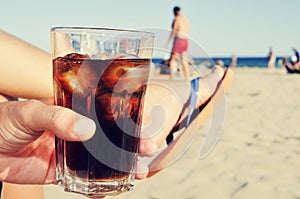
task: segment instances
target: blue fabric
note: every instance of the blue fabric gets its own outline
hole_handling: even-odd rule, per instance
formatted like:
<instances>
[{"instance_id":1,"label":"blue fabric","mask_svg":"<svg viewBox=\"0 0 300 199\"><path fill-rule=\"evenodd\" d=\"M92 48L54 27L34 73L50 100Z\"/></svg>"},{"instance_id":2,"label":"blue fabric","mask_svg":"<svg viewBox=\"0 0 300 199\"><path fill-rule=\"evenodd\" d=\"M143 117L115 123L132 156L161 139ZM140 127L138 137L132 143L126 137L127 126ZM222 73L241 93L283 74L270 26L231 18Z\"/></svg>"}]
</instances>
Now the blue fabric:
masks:
<instances>
[{"instance_id":1,"label":"blue fabric","mask_svg":"<svg viewBox=\"0 0 300 199\"><path fill-rule=\"evenodd\" d=\"M182 121L183 125L185 120L186 122L185 127L188 127L189 123L190 125L191 119L192 118L195 108L195 107L197 103L199 87L200 77L196 78L191 81L191 91L189 101L189 111L187 117ZM167 136L166 141L168 145L174 140L174 136L173 133L179 130L180 126L179 122L172 130L171 133ZM181 117L182 116L180 116L178 120L179 121Z\"/></svg>"},{"instance_id":2,"label":"blue fabric","mask_svg":"<svg viewBox=\"0 0 300 199\"><path fill-rule=\"evenodd\" d=\"M190 119L191 117L197 102L198 96L199 87L200 77L198 77L194 79L191 82L191 89L190 100L189 111L187 120L186 124L186 128L190 123Z\"/></svg>"}]
</instances>

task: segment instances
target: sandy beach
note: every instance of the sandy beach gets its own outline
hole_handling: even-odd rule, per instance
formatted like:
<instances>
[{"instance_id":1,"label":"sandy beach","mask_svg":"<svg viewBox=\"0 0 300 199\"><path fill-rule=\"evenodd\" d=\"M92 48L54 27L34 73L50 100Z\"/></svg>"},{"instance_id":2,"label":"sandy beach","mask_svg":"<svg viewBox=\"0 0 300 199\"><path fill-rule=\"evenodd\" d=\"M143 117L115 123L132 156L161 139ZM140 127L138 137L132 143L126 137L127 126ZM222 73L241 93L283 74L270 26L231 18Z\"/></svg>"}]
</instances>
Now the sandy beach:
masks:
<instances>
[{"instance_id":1,"label":"sandy beach","mask_svg":"<svg viewBox=\"0 0 300 199\"><path fill-rule=\"evenodd\" d=\"M270 71L260 68L234 68L235 75L230 89L226 95L226 114L221 136L212 151L205 158L200 159L200 149L201 145L210 125L210 120L206 121L199 131L192 145L181 158L172 165L151 178L136 182L134 190L116 197L106 197L118 199L177 199L253 199L287 199L300 198L300 137L297 123L300 117L300 103L299 99L300 87L300 75L287 75L284 71L278 70ZM65 194L59 187L52 185L44 186L45 199L69 199L85 198L75 194Z\"/></svg>"}]
</instances>

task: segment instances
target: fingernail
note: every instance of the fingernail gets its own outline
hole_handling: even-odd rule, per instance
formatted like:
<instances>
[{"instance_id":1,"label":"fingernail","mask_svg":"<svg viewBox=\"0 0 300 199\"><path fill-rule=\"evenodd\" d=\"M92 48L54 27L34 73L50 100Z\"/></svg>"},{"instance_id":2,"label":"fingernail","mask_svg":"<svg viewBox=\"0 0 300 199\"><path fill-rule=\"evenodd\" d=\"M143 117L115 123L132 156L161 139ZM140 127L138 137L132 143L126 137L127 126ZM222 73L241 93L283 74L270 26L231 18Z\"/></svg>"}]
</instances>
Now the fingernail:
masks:
<instances>
[{"instance_id":1,"label":"fingernail","mask_svg":"<svg viewBox=\"0 0 300 199\"><path fill-rule=\"evenodd\" d=\"M74 134L82 140L87 140L91 138L94 134L96 130L96 126L94 122L94 121L89 118L83 116L76 113L75 116Z\"/></svg>"}]
</instances>

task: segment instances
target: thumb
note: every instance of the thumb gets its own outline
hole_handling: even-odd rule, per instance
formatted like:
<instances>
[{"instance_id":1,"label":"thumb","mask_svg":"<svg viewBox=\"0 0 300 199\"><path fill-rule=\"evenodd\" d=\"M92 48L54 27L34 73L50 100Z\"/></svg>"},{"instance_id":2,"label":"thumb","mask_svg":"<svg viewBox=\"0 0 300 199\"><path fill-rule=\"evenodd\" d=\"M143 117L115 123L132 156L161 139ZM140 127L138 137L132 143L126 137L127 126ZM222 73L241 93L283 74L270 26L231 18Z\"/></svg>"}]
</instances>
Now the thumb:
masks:
<instances>
[{"instance_id":1,"label":"thumb","mask_svg":"<svg viewBox=\"0 0 300 199\"><path fill-rule=\"evenodd\" d=\"M87 140L91 138L95 132L96 126L93 120L77 113L69 109L58 106L49 106L39 102L33 101L33 105L29 109L28 114L31 116L25 124L27 126L35 132L38 131L49 131L53 133L57 136L63 139L70 141L82 141Z\"/></svg>"},{"instance_id":2,"label":"thumb","mask_svg":"<svg viewBox=\"0 0 300 199\"><path fill-rule=\"evenodd\" d=\"M15 128L20 129L22 133L35 137L45 131L49 131L53 133L57 136L63 139L70 141L75 141L86 140L92 137L95 132L96 127L94 122L90 119L81 115L80 115L69 109L57 106L49 106L40 102L36 100L28 100L30 101L18 102L13 102L16 103L8 108L8 114L11 118L12 124Z\"/></svg>"}]
</instances>

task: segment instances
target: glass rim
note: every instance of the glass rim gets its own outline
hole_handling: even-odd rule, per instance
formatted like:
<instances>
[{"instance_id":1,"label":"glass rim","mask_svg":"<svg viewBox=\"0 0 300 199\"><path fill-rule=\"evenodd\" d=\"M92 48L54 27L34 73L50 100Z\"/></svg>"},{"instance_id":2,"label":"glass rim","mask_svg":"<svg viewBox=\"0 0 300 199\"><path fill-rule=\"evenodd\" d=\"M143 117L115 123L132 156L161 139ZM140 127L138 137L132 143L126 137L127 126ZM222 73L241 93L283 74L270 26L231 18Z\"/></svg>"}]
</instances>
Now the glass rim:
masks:
<instances>
[{"instance_id":1,"label":"glass rim","mask_svg":"<svg viewBox=\"0 0 300 199\"><path fill-rule=\"evenodd\" d=\"M150 36L154 37L154 33L146 31L141 30L127 29L110 28L102 27L87 27L81 26L83 27L77 26L54 26L56 27L51 27L50 31L53 32L55 31L64 32L65 29L67 33L68 29L70 31L72 30L82 32L80 31L84 32L84 30L88 30L95 31L97 33L96 31L110 31L124 33L139 33L146 34Z\"/></svg>"}]
</instances>

